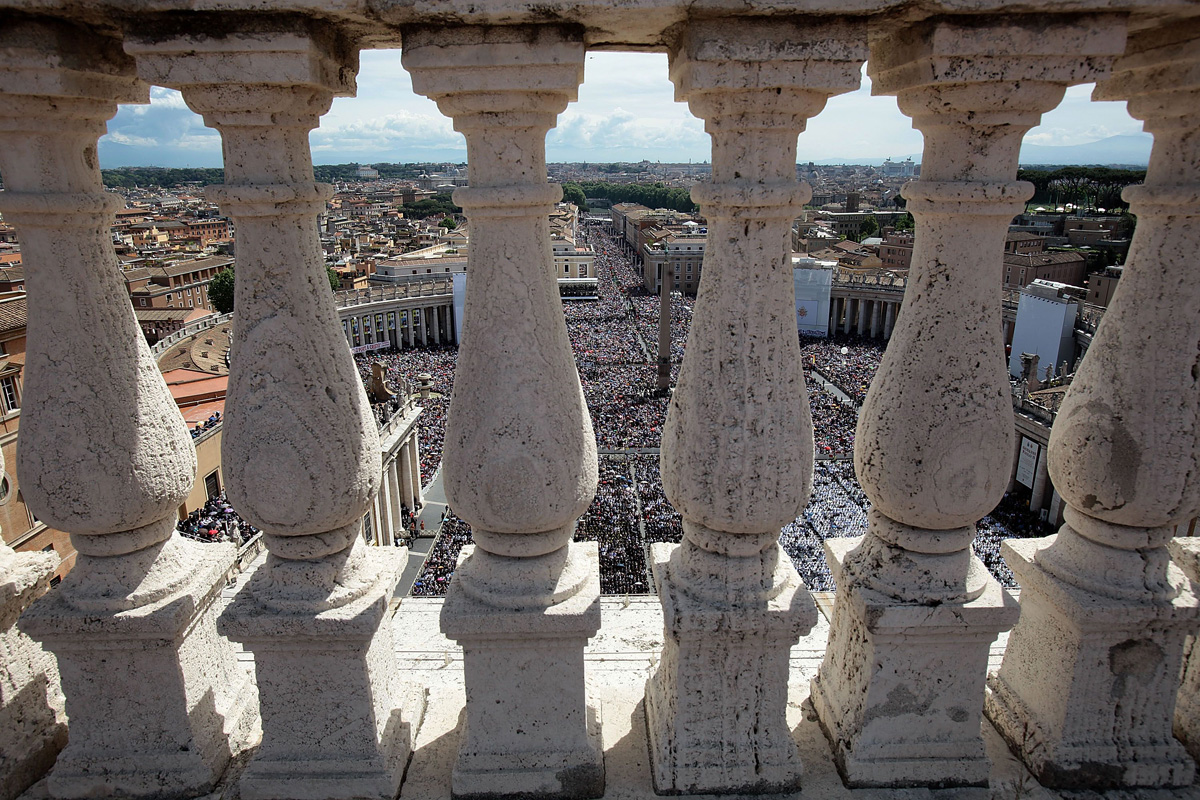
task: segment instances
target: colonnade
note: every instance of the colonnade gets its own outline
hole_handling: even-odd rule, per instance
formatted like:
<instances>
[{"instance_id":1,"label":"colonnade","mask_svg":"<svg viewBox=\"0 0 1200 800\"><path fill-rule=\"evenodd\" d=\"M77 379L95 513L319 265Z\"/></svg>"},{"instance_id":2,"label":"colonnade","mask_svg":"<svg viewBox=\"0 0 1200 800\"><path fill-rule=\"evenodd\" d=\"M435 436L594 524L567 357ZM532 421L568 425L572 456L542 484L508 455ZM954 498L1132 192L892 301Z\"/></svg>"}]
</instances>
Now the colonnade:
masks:
<instances>
[{"instance_id":1,"label":"colonnade","mask_svg":"<svg viewBox=\"0 0 1200 800\"><path fill-rule=\"evenodd\" d=\"M343 330L351 348L369 345L386 343L397 349L455 343L456 338L453 305L448 302L439 304L415 307L392 304L382 305L376 308L354 306L341 309L339 313Z\"/></svg>"},{"instance_id":2,"label":"colonnade","mask_svg":"<svg viewBox=\"0 0 1200 800\"><path fill-rule=\"evenodd\" d=\"M413 415L411 421L406 420L405 432L396 434L397 441L390 449L385 442L382 452L383 468L380 493L374 499L371 511L372 519L371 542L379 546L392 546L408 538L405 532L405 511L417 514L424 505L423 490L421 482L419 437L414 423L418 415Z\"/></svg>"},{"instance_id":3,"label":"colonnade","mask_svg":"<svg viewBox=\"0 0 1200 800\"><path fill-rule=\"evenodd\" d=\"M839 587L824 659L809 696L849 786L975 786L987 782L983 712L1044 785L1093 788L1189 785L1195 765L1171 732L1185 639L1197 626L1200 602L1167 550L1174 524L1200 514L1200 394L1196 369L1200 288L1188 270L1200 236L1200 28L1194 20L1129 28L1123 14L1046 10L1037 13L894 19L869 28L864 17L740 17L685 21L660 34L676 89L712 136L712 180L692 189L711 229L689 342L662 436L665 495L683 517L683 543L654 548L655 583L665 613L665 646L645 690L651 776L660 793L732 793L795 790L803 769L786 720L790 647L817 622L814 602L777 541L812 493L813 434L794 323L788 229L812 192L796 179L797 137L830 96L856 89L865 59L877 94L893 95L926 139L921 178L903 189L918 232L902 314L854 310L858 330L890 328L891 340L860 415L854 466L872 507L867 536L825 542ZM60 588L25 611L19 626L57 655L72 728L47 784L51 797L203 795L259 725L263 740L239 780L243 797L395 798L421 708L402 704L387 614L405 550L364 546L361 523L386 481L379 437L324 277L316 220L331 191L314 182L308 136L335 97L353 94L360 26L258 11L224 18L169 14L118 36L28 16L0 26L0 209L20 233L28 285L29 331L21 447L22 492L37 517L72 536L79 562ZM474 532L441 611L441 629L465 651L466 722L450 789L455 794L593 798L604 792L604 762L585 688L583 646L601 627L596 544L571 541L597 486L596 445L551 271L547 215L562 192L546 181L545 138L582 82L588 26L540 20L510 27L410 20L401 26L404 68L466 138L472 182L453 195L471 222L470 282L443 461L446 497ZM1022 587L1019 605L970 552L976 522L999 502L1008 479L1014 431L1001 338L1000 261L1008 222L1033 191L1016 177L1020 139L1075 84L1098 81L1100 98L1125 100L1156 138L1145 184L1126 191L1139 222L1122 281L1065 401L1049 445L1049 473L1069 508L1059 535L1004 545ZM234 553L173 535L174 511L194 482L195 450L131 315L107 234L118 203L102 187L95 144L119 102L146 101L147 83L172 87L223 136L226 184L207 190L238 226L237 306L222 456L233 506L263 532L269 558L225 609L215 602ZM988 677L989 647L1012 629L1001 669ZM254 652L255 683L238 667L231 640ZM619 25L594 32L609 47L622 41Z\"/></svg>"},{"instance_id":4,"label":"colonnade","mask_svg":"<svg viewBox=\"0 0 1200 800\"><path fill-rule=\"evenodd\" d=\"M831 298L831 312L829 326L830 334L840 330L843 334L855 333L860 336L868 336L876 338L890 339L902 304L902 295L898 295L896 299L885 300L847 296L836 296Z\"/></svg>"}]
</instances>

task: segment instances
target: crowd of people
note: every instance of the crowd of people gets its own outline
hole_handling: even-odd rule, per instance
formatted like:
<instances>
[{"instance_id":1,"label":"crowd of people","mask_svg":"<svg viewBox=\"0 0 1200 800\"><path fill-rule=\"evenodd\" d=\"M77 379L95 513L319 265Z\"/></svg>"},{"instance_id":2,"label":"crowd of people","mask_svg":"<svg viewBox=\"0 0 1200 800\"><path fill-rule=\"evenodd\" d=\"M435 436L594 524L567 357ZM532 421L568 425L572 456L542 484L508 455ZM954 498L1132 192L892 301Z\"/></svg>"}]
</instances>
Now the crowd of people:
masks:
<instances>
[{"instance_id":1,"label":"crowd of people","mask_svg":"<svg viewBox=\"0 0 1200 800\"><path fill-rule=\"evenodd\" d=\"M577 524L574 541L597 541L599 553L601 593L612 595L647 594L651 592L651 580L647 569L645 541L638 524L636 487L630 476L626 460L619 458L601 458L599 466L599 480L595 497Z\"/></svg>"},{"instance_id":2,"label":"crowd of people","mask_svg":"<svg viewBox=\"0 0 1200 800\"><path fill-rule=\"evenodd\" d=\"M177 529L180 534L191 539L204 542L213 542L228 541L240 546L247 543L259 530L242 519L227 501L225 493L221 492L206 502L204 506L190 513L187 518L178 522Z\"/></svg>"},{"instance_id":3,"label":"crowd of people","mask_svg":"<svg viewBox=\"0 0 1200 800\"><path fill-rule=\"evenodd\" d=\"M817 372L851 398L855 405L861 407L869 387L881 360L886 343L882 341L850 335L835 334L826 339L807 337L802 338L802 357L806 368Z\"/></svg>"},{"instance_id":4,"label":"crowd of people","mask_svg":"<svg viewBox=\"0 0 1200 800\"><path fill-rule=\"evenodd\" d=\"M372 365L378 362L384 366L386 380L397 394L394 399L373 404L373 411L380 426L384 425L403 404L402 394L405 388L415 391L421 387L420 375L427 374L431 377L430 396L420 398L419 404L423 410L418 425L420 464L422 485L428 485L441 463L445 437L445 428L458 354L457 347L450 345L440 345L393 351L378 351L355 355L356 364L365 386L370 384Z\"/></svg>"},{"instance_id":5,"label":"crowd of people","mask_svg":"<svg viewBox=\"0 0 1200 800\"><path fill-rule=\"evenodd\" d=\"M190 430L191 436L193 440L199 438L204 432L213 428L221 424L222 418L220 411L216 411L202 422L198 421Z\"/></svg>"},{"instance_id":6,"label":"crowd of people","mask_svg":"<svg viewBox=\"0 0 1200 800\"><path fill-rule=\"evenodd\" d=\"M425 558L420 571L411 589L411 595L417 597L434 597L444 595L455 570L460 552L464 546L472 543L470 526L451 512L442 523L441 530L432 548Z\"/></svg>"},{"instance_id":7,"label":"crowd of people","mask_svg":"<svg viewBox=\"0 0 1200 800\"><path fill-rule=\"evenodd\" d=\"M597 495L577 525L576 540L599 542L602 591L606 594L636 594L654 591L647 568L648 545L658 542L678 543L682 537L682 521L663 493L658 452L669 398L655 390L659 299L645 292L640 277L612 235L597 227L583 234L597 256L598 301L565 301L564 314L584 393L602 457ZM858 411L881 360L884 345L878 341L836 334L828 340L801 339L801 351L812 415L817 459L812 496L802 514L782 529L780 541L810 590L827 591L835 588L821 547L825 538L864 535L869 504L851 465ZM359 360L364 379L369 377L371 361L383 360L390 378L414 381L420 372L433 375L435 398L422 401L422 478L427 483L439 464L455 363L453 348L420 348L396 354L372 354ZM993 514L981 520L974 550L999 580L1011 586L1012 576L998 554L1002 538L1046 535L1048 531L1016 500L1007 498ZM471 541L469 524L450 515L413 588L414 596L444 595L462 547ZM672 375L677 376L690 326L694 297L672 297Z\"/></svg>"}]
</instances>

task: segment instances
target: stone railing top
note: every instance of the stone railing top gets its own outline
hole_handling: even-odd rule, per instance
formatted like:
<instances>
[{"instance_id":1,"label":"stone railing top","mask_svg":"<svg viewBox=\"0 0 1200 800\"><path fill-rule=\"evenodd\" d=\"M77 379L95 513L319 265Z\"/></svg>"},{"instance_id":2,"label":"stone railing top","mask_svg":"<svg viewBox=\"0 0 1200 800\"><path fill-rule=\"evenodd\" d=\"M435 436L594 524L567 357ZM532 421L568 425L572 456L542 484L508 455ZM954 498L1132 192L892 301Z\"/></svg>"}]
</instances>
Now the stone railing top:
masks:
<instances>
[{"instance_id":1,"label":"stone railing top","mask_svg":"<svg viewBox=\"0 0 1200 800\"><path fill-rule=\"evenodd\" d=\"M785 0L778 2L752 0L734 5L724 2L685 3L680 0L644 0L632 3L613 3L608 0L574 0L553 4L514 0L486 0L482 3L447 0L416 4L405 0L203 0L189 3L167 0L0 0L0 9L65 18L88 25L95 31L119 34L121 30L142 31L149 17L214 14L213 29L225 27L219 16L241 13L299 15L338 25L342 32L365 48L399 47L404 25L482 25L561 24L581 26L585 46L598 49L665 48L677 27L690 19L729 16L827 16L888 17L909 21L947 14L1012 14L1017 10L1038 14L1123 13L1152 17L1174 13L1195 13L1193 0L1069 0L1015 4L1010 0Z\"/></svg>"},{"instance_id":2,"label":"stone railing top","mask_svg":"<svg viewBox=\"0 0 1200 800\"><path fill-rule=\"evenodd\" d=\"M231 314L210 315L188 324L155 343L151 348L152 355L156 357L160 356L176 344L203 331L210 329L231 320L233 315Z\"/></svg>"},{"instance_id":3,"label":"stone railing top","mask_svg":"<svg viewBox=\"0 0 1200 800\"><path fill-rule=\"evenodd\" d=\"M424 277L417 279L404 280L393 285L373 285L365 289L340 291L335 293L335 304L340 309L352 306L403 299L444 295L451 293L453 289L453 279L441 277Z\"/></svg>"}]
</instances>

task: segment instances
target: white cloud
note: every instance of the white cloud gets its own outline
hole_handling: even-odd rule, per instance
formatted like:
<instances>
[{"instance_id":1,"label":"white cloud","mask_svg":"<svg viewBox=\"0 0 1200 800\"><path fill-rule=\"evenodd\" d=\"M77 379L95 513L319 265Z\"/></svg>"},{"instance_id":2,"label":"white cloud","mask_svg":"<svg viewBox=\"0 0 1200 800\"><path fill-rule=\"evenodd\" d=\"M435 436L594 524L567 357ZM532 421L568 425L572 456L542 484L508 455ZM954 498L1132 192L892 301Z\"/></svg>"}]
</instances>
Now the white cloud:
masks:
<instances>
[{"instance_id":1,"label":"white cloud","mask_svg":"<svg viewBox=\"0 0 1200 800\"><path fill-rule=\"evenodd\" d=\"M437 117L408 110L402 110L379 117L351 119L341 123L324 124L309 136L315 157L318 153L345 152L371 153L373 161L402 160L402 154L410 149L452 149L465 151L465 141L462 135L453 130L450 120L442 116Z\"/></svg>"},{"instance_id":2,"label":"white cloud","mask_svg":"<svg viewBox=\"0 0 1200 800\"><path fill-rule=\"evenodd\" d=\"M675 102L665 54L589 52L578 100L570 105L547 136L548 160L708 160L712 149L709 137L684 103ZM431 100L414 94L410 77L402 68L399 50L362 52L357 97L337 99L310 138L316 163L401 161L465 157L465 142ZM830 99L824 111L810 121L798 144L799 161L899 158L922 152L923 138L896 106L895 98L870 96L870 82L864 74L862 89ZM107 166L122 163L220 165L220 137L187 108L179 92L154 86L149 106L123 106L109 125L110 134L101 140L101 161ZM1028 143L1061 145L1081 143L1140 130L1140 124L1127 115L1123 104L1091 102L1091 85L1068 88L1062 104L1025 137Z\"/></svg>"}]
</instances>

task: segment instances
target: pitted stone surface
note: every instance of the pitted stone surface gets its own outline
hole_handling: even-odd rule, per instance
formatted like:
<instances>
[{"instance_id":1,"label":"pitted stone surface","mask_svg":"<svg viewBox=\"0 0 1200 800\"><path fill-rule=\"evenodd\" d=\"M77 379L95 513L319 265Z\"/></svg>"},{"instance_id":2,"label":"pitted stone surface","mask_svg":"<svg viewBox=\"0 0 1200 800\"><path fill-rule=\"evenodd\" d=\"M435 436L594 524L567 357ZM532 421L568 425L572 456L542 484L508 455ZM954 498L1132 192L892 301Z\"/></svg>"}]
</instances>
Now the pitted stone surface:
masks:
<instances>
[{"instance_id":1,"label":"pitted stone surface","mask_svg":"<svg viewBox=\"0 0 1200 800\"><path fill-rule=\"evenodd\" d=\"M178 797L206 791L215 784L258 716L249 680L236 670L232 648L213 629L213 603L233 560L233 549L185 542L172 532L175 513L195 482L196 456L189 434L132 314L109 234L117 202L103 190L95 143L120 101L143 101L146 93L116 42L58 23L23 23L0 28L0 69L5 75L0 113L0 165L6 185L0 207L20 232L29 308L19 470L24 498L41 521L70 533L81 555L60 589L24 613L20 628L56 654L70 722L70 738L47 782L57 796Z\"/></svg>"},{"instance_id":2,"label":"pitted stone surface","mask_svg":"<svg viewBox=\"0 0 1200 800\"><path fill-rule=\"evenodd\" d=\"M598 545L570 542L576 521L591 501L598 483L596 446L552 270L547 216L562 190L546 183L545 135L576 92L583 75L584 48L575 31L546 25L508 28L416 28L406 31L403 64L412 73L414 90L433 99L467 140L470 187L454 192L471 225L468 283L456 377L443 457L443 485L456 514L472 525L475 546L465 550L441 617L442 630L465 648L465 732L452 773L452 792L459 797L585 798L604 792L604 763L597 743L595 711L586 706L582 649L599 627Z\"/></svg>"},{"instance_id":3,"label":"pitted stone surface","mask_svg":"<svg viewBox=\"0 0 1200 800\"><path fill-rule=\"evenodd\" d=\"M15 627L17 616L44 593L59 560L54 553L16 553L0 542L0 800L12 800L49 770L67 738L66 719L58 669L53 656ZM0 472L5 465L0 452Z\"/></svg>"},{"instance_id":4,"label":"pitted stone surface","mask_svg":"<svg viewBox=\"0 0 1200 800\"><path fill-rule=\"evenodd\" d=\"M685 27L670 50L670 72L677 98L687 101L713 138L713 180L692 189L710 228L692 329L664 427L661 457L664 493L683 517L684 542L677 547L655 546L655 584L666 613L665 645L660 666L647 684L645 708L655 789L665 793L765 793L794 790L800 785L801 763L784 721L787 651L816 619L811 597L777 543L780 528L805 506L812 489L813 432L796 337L789 240L791 222L812 191L795 177L796 138L830 96L857 88L864 52L862 30L849 23L804 27L743 21L735 25L698 22Z\"/></svg>"},{"instance_id":5,"label":"pitted stone surface","mask_svg":"<svg viewBox=\"0 0 1200 800\"><path fill-rule=\"evenodd\" d=\"M969 550L975 522L996 506L1009 481L1014 432L1010 392L1004 365L1000 297L1003 244L1012 216L1022 210L1034 187L1014 181L1022 135L1059 102L1067 85L1100 75L1125 42L1121 19L1055 20L1019 18L1001 23L947 19L873 30L869 69L875 94L892 94L926 139L921 178L903 189L918 230L902 310L860 413L855 443L855 471L873 507L869 531L862 541L827 541L827 556L839 564L839 592L829 647L814 686L814 704L848 783L863 786L980 786L987 776L979 727L987 644L1017 621L1017 608Z\"/></svg>"},{"instance_id":6,"label":"pitted stone surface","mask_svg":"<svg viewBox=\"0 0 1200 800\"><path fill-rule=\"evenodd\" d=\"M1195 763L1172 736L1173 725L1187 736L1188 720L1176 724L1176 701L1186 637L1196 629L1200 608L1192 583L1172 564L1166 547L1175 527L1200 513L1200 493L1194 477L1200 465L1200 319L1170 310L1194 306L1200 295L1187 278L1189 255L1200 244L1193 221L1199 214L1200 146L1195 109L1200 90L1195 47L1179 47L1181 37L1194 37L1200 29L1195 24L1132 33L1126 54L1115 62L1112 77L1097 84L1096 97L1129 99L1129 109L1156 137L1145 184L1125 194L1139 220L1126 261L1125 276L1062 403L1050 437L1048 470L1067 507L1060 533L1047 539L1005 543L1005 557L1023 587L1022 613L1000 670L989 679L988 715L1041 781L1054 787L1099 789L1190 785L1195 775Z\"/></svg>"},{"instance_id":7,"label":"pitted stone surface","mask_svg":"<svg viewBox=\"0 0 1200 800\"><path fill-rule=\"evenodd\" d=\"M446 429L442 472L447 496L457 515L471 524L478 546L503 556L538 556L560 548L570 539L574 522L590 504L597 482L596 446L551 268L547 214L561 195L559 187L546 184L545 136L583 81L584 45L569 32L545 25L514 28L415 29L406 33L403 62L413 77L414 90L435 100L467 140L470 186L454 194L472 225L468 286L453 399Z\"/></svg>"},{"instance_id":8,"label":"pitted stone surface","mask_svg":"<svg viewBox=\"0 0 1200 800\"><path fill-rule=\"evenodd\" d=\"M1174 734L1187 748L1193 759L1200 759L1200 651L1197 647L1197 635L1192 635L1185 643L1184 666L1176 702L1174 721ZM1193 594L1200 595L1200 537L1175 539L1169 547L1174 561L1193 583Z\"/></svg>"}]
</instances>

